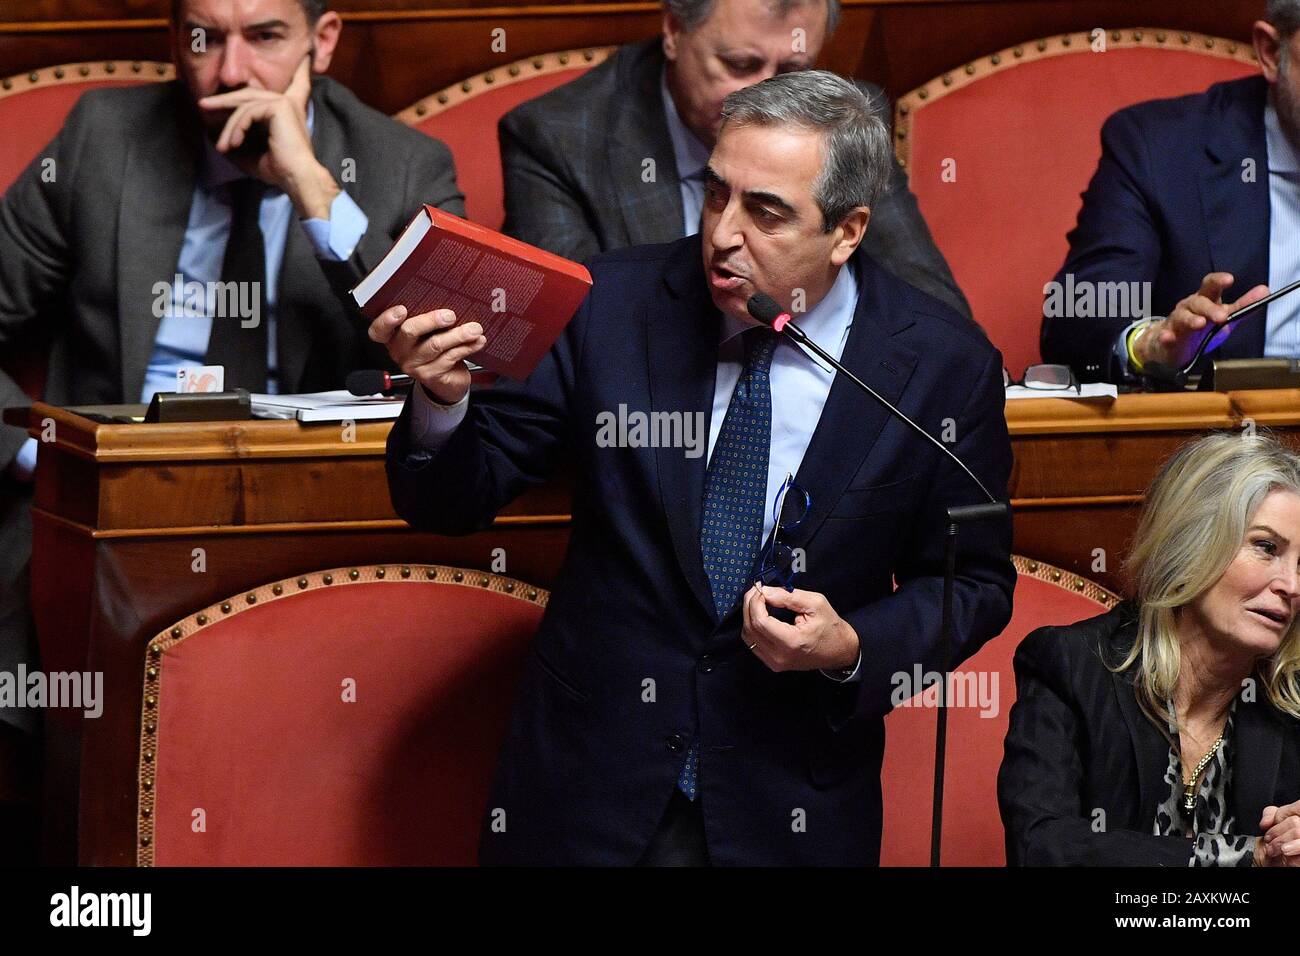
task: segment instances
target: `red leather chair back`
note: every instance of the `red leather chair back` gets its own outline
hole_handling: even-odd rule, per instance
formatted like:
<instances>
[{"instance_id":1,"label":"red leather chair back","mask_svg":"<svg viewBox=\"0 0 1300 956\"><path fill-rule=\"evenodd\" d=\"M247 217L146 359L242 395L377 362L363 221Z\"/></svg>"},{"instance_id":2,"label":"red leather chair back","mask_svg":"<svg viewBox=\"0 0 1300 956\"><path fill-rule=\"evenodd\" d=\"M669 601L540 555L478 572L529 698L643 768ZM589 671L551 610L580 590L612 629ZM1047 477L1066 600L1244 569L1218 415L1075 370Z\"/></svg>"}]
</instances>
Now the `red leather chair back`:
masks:
<instances>
[{"instance_id":1,"label":"red leather chair back","mask_svg":"<svg viewBox=\"0 0 1300 956\"><path fill-rule=\"evenodd\" d=\"M604 47L545 54L523 59L462 81L423 99L395 116L399 120L447 144L455 160L458 183L466 198L467 218L499 231L504 221L503 188L497 129L499 119L516 106L576 78L608 57L616 47Z\"/></svg>"},{"instance_id":2,"label":"red leather chair back","mask_svg":"<svg viewBox=\"0 0 1300 956\"><path fill-rule=\"evenodd\" d=\"M140 61L112 61L106 62L65 64L0 79L0 157L0 192L4 191L60 129L67 115L83 92L91 88L170 80L175 74L170 63Z\"/></svg>"},{"instance_id":3,"label":"red leather chair back","mask_svg":"<svg viewBox=\"0 0 1300 956\"><path fill-rule=\"evenodd\" d=\"M544 590L488 573L442 567L389 566L318 572L275 583L200 611L157 635L147 653L141 740L137 859L141 865L473 865L490 781L523 659L549 596Z\"/></svg>"},{"instance_id":4,"label":"red leather chair back","mask_svg":"<svg viewBox=\"0 0 1300 956\"><path fill-rule=\"evenodd\" d=\"M1258 70L1249 44L1172 30L1129 29L1104 33L1106 52L1093 52L1094 37L1084 32L1028 42L955 69L899 99L895 117L896 151L936 241L971 304L974 315L1003 353L1008 367L1018 378L1025 366L1040 361L1038 345L1044 285L1052 280L1067 253L1066 235L1076 222L1081 196L1100 158L1100 126L1113 112L1136 102L1197 92L1214 83L1250 75Z\"/></svg>"},{"instance_id":5,"label":"red leather chair back","mask_svg":"<svg viewBox=\"0 0 1300 956\"><path fill-rule=\"evenodd\" d=\"M4 192L56 134L79 97L88 89L106 86L120 86L171 79L174 74L172 64L144 61L111 61L107 62L64 64L0 79L0 164L0 193ZM49 343L40 340L19 344L0 359L0 365L30 397L39 398L43 392Z\"/></svg>"},{"instance_id":6,"label":"red leather chair back","mask_svg":"<svg viewBox=\"0 0 1300 956\"><path fill-rule=\"evenodd\" d=\"M1015 691L1012 661L1017 646L1029 632L1041 626L1065 624L1095 616L1115 605L1117 596L1093 583L1057 568L1017 556L1014 560L1018 573L1012 618L1006 630L961 667L952 686L970 690L964 706L950 706L948 712L941 864L947 866L1005 866L1004 832L997 803L996 780ZM886 749L882 768L883 820L881 863L886 866L929 866L937 709L920 705L916 696L886 716ZM975 704L981 699L997 702L985 711ZM950 696L953 705L962 705L963 700ZM988 696L979 694L981 679Z\"/></svg>"}]
</instances>

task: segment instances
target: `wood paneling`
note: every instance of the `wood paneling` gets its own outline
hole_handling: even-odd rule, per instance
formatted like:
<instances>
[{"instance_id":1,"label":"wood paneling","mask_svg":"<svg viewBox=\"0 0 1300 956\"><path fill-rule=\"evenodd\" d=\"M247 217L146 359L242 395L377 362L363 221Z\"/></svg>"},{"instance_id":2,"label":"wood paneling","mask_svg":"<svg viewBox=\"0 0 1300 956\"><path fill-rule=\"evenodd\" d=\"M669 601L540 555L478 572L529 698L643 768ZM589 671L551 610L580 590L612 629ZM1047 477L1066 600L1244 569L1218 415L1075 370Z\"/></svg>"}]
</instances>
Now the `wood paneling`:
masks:
<instances>
[{"instance_id":1,"label":"wood paneling","mask_svg":"<svg viewBox=\"0 0 1300 956\"><path fill-rule=\"evenodd\" d=\"M863 57L855 69L855 75L878 81L894 98L952 68L1014 44L1059 33L1136 26L1160 26L1246 40L1252 24L1264 11L1264 0L1216 0L1212 3L1190 3L1185 0L1029 0L1025 2L989 1L934 4L882 4L865 38Z\"/></svg>"},{"instance_id":2,"label":"wood paneling","mask_svg":"<svg viewBox=\"0 0 1300 956\"><path fill-rule=\"evenodd\" d=\"M391 114L424 95L476 73L535 53L624 42L654 34L660 17L655 3L589 3L513 4L426 0L335 0L346 24L332 74L355 90L364 101ZM894 97L949 69L1011 44L1059 32L1130 26L1162 26L1246 39L1252 22L1264 8L1263 0L1226 0L1193 4L1175 0L846 0L842 25L823 53L822 66L879 83ZM7 75L58 63L102 59L168 59L165 19L169 0L10 0L0 8L0 74ZM491 51L491 30L505 28L507 49L499 53Z\"/></svg>"}]
</instances>

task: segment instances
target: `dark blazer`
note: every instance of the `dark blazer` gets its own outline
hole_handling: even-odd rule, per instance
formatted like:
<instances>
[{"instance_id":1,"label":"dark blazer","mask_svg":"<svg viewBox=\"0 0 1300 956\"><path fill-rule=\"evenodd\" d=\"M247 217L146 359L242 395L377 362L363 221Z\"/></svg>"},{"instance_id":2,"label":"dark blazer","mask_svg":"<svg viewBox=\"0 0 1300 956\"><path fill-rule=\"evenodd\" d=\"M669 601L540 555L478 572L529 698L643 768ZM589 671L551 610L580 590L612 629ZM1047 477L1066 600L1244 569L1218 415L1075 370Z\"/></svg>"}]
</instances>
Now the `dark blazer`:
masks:
<instances>
[{"instance_id":1,"label":"dark blazer","mask_svg":"<svg viewBox=\"0 0 1300 956\"><path fill-rule=\"evenodd\" d=\"M188 96L179 82L87 91L79 100L56 137L0 198L0 355L21 340L48 340L50 356L44 399L58 405L137 403L160 320L152 312L154 282L171 280L177 266L194 189L201 135L188 123ZM450 152L443 144L371 110L339 83L320 77L313 80L313 145L317 156L368 216L369 226L349 262L318 261L309 239L295 221L290 223L278 281L276 340L281 392L305 392L342 387L347 372L358 367L390 367L386 352L367 339L365 320L342 296L386 254L392 241L424 201L464 215ZM25 596L31 528L28 506L31 490L3 474L27 436L22 429L0 424L0 566L0 668L36 660L28 642ZM12 378L0 369L0 407L31 404ZM0 719L31 724L33 711L0 712ZM52 183L42 177L44 159L54 159ZM343 160L354 160L355 182L344 177Z\"/></svg>"},{"instance_id":2,"label":"dark blazer","mask_svg":"<svg viewBox=\"0 0 1300 956\"><path fill-rule=\"evenodd\" d=\"M1102 126L1102 159L1085 193L1067 258L1055 281L1063 283L1068 273L1078 282L1151 282L1153 315L1166 317L1180 300L1198 291L1204 275L1214 271L1232 272L1235 282L1225 295L1229 302L1269 279L1270 195L1264 114L1269 84L1260 76L1213 85L1201 94L1144 103L1117 112ZM1044 361L1070 364L1083 381L1121 381L1122 371L1113 351L1119 334L1137 315L1100 318L1043 317L1040 346ZM1258 357L1263 354L1266 318L1263 313L1243 320L1214 354L1226 358ZM1248 161L1253 163L1254 177L1246 175Z\"/></svg>"},{"instance_id":3,"label":"dark blazer","mask_svg":"<svg viewBox=\"0 0 1300 956\"><path fill-rule=\"evenodd\" d=\"M503 169L506 233L580 262L593 254L634 245L670 242L683 235L683 210L675 158L660 91L660 74L665 62L659 38L622 46L611 58L573 81L515 108L499 122ZM969 307L932 239L900 166L894 161L886 187L873 210L862 248L886 269L969 317ZM643 162L653 158L658 175L649 183L643 181ZM881 89L869 87L877 102L887 109L888 100Z\"/></svg>"},{"instance_id":4,"label":"dark blazer","mask_svg":"<svg viewBox=\"0 0 1300 956\"><path fill-rule=\"evenodd\" d=\"M1102 615L1064 627L1043 627L1027 635L1014 657L1017 688L998 781L999 804L1006 832L1007 860L1012 865L1188 866L1192 853L1192 839L1151 835L1157 806L1165 798L1169 743L1140 709L1133 682L1134 668L1117 675L1107 668L1123 661L1137 637L1137 609L1127 602ZM1300 800L1300 722L1275 710L1262 693L1254 703L1238 697L1231 757L1234 763L1232 810L1241 834L1259 835L1258 823L1265 807ZM1104 821L1104 832L1092 830L1097 820Z\"/></svg>"},{"instance_id":5,"label":"dark blazer","mask_svg":"<svg viewBox=\"0 0 1300 956\"><path fill-rule=\"evenodd\" d=\"M772 673L740 642L741 610L717 620L699 548L706 457L687 458L682 448L599 448L596 443L600 412L699 412L707 430L717 365L720 316L708 295L698 235L667 245L631 248L592 259L593 290L546 359L526 382L473 392L467 418L436 457L423 466L408 460L406 411L389 436L388 476L395 509L415 527L455 535L488 528L501 507L567 460L574 475L572 534L566 558L526 664L487 810L505 812L504 833L485 821L479 857L489 863L632 864L641 856L673 792L687 739L701 733L700 789L710 857L717 864L872 864L878 861L881 818L880 769L892 674L936 661L946 506L981 500L969 480L842 377L836 378L796 478L811 494L811 511L791 541L808 559L798 586L822 592L862 638L862 682L841 685L816 672ZM1000 356L974 325L859 254L860 296L843 360L872 386L934 432L955 420L955 450L991 490L1006 488L1011 460L1004 414ZM1014 582L1008 520L964 531L956 583L957 656L965 659L1006 625ZM644 703L645 681L653 681L654 702Z\"/></svg>"}]
</instances>

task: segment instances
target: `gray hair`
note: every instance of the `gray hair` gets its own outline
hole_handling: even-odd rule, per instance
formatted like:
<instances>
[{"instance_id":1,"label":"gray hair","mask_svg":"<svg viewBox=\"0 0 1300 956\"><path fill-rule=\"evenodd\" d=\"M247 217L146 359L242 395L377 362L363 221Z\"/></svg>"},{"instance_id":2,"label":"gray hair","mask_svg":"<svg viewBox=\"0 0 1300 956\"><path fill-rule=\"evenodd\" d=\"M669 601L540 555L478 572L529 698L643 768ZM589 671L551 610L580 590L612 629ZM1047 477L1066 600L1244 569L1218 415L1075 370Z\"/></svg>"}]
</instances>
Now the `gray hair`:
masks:
<instances>
[{"instance_id":1,"label":"gray hair","mask_svg":"<svg viewBox=\"0 0 1300 956\"><path fill-rule=\"evenodd\" d=\"M722 125L794 126L822 133L822 166L813 184L813 196L823 216L823 231L829 233L857 206L874 207L891 171L890 133L877 105L866 90L852 82L828 71L808 70L777 75L726 96L722 109Z\"/></svg>"},{"instance_id":2,"label":"gray hair","mask_svg":"<svg viewBox=\"0 0 1300 956\"><path fill-rule=\"evenodd\" d=\"M1126 569L1139 611L1138 639L1125 661L1114 669L1123 671L1138 663L1135 685L1141 706L1160 730L1176 721L1166 702L1173 697L1181 664L1180 646L1175 631L1175 611L1197 599L1217 583L1241 548L1252 518L1267 494L1278 489L1300 494L1300 457L1268 434L1214 433L1182 447L1162 468L1148 490ZM1275 708L1300 718L1300 619L1298 615L1263 670L1266 691Z\"/></svg>"},{"instance_id":3,"label":"gray hair","mask_svg":"<svg viewBox=\"0 0 1300 956\"><path fill-rule=\"evenodd\" d=\"M663 4L666 9L674 14L686 32L690 32L709 19L713 12L716 0L664 0ZM779 15L783 17L795 8L819 0L769 0L769 7ZM827 38L832 34L838 22L840 11L839 0L827 0L827 17L826 32Z\"/></svg>"},{"instance_id":4,"label":"gray hair","mask_svg":"<svg viewBox=\"0 0 1300 956\"><path fill-rule=\"evenodd\" d=\"M1275 27L1284 38L1288 38L1300 30L1300 0L1268 0L1265 17L1267 21Z\"/></svg>"}]
</instances>

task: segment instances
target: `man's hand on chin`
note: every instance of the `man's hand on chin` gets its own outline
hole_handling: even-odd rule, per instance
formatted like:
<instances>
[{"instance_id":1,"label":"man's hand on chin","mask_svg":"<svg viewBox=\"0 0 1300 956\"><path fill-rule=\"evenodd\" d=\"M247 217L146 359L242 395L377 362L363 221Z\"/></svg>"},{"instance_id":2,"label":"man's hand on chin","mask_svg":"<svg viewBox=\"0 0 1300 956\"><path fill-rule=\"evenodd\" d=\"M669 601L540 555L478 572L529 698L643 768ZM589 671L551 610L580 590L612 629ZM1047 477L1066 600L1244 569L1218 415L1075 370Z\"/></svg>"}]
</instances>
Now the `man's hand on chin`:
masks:
<instances>
[{"instance_id":1,"label":"man's hand on chin","mask_svg":"<svg viewBox=\"0 0 1300 956\"><path fill-rule=\"evenodd\" d=\"M853 627L840 617L822 594L798 589L789 592L781 588L755 585L743 597L743 625L741 636L747 646L772 672L851 669L858 660L859 640ZM784 623L769 613L768 606L789 609L796 615L794 624Z\"/></svg>"},{"instance_id":2,"label":"man's hand on chin","mask_svg":"<svg viewBox=\"0 0 1300 956\"><path fill-rule=\"evenodd\" d=\"M289 196L300 219L329 219L330 205L341 190L330 173L315 157L306 122L307 105L311 87L311 59L309 55L301 61L287 90L283 94L249 87L199 99L198 104L203 111L230 111L215 147L248 173L281 190ZM252 131L256 125L266 132L266 150L257 154L247 150L247 144L258 135Z\"/></svg>"}]
</instances>

